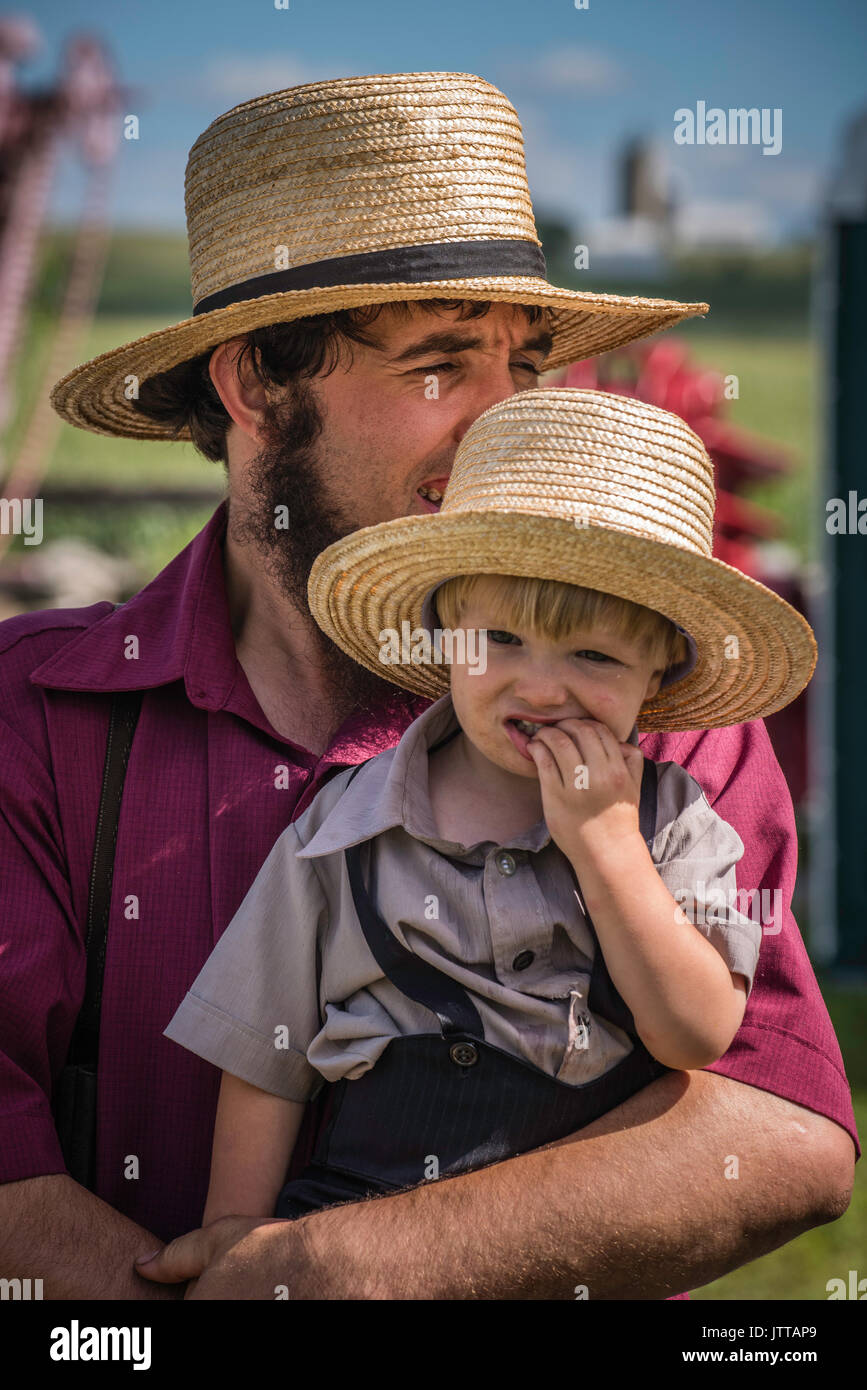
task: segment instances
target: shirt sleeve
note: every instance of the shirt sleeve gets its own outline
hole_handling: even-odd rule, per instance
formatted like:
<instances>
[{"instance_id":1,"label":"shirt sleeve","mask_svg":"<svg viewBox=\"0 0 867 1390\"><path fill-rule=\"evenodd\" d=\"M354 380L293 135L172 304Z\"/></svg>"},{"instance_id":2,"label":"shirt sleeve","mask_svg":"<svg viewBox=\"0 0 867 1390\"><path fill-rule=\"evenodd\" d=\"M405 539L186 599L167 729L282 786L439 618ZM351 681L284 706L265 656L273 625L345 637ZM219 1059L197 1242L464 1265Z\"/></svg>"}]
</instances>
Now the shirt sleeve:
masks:
<instances>
[{"instance_id":1,"label":"shirt sleeve","mask_svg":"<svg viewBox=\"0 0 867 1390\"><path fill-rule=\"evenodd\" d=\"M296 856L300 842L294 822L278 838L241 904L165 1030L165 1035L222 1069L270 1093L301 1103L314 1098L324 1079L307 1061L306 1050L321 1026L318 990L318 941L327 916L327 901L311 861Z\"/></svg>"},{"instance_id":2,"label":"shirt sleeve","mask_svg":"<svg viewBox=\"0 0 867 1390\"><path fill-rule=\"evenodd\" d=\"M838 1041L791 906L797 871L797 837L791 796L763 720L758 720L735 726L674 734L652 733L642 736L641 751L658 762L673 758L699 782L712 808L738 832L745 849L736 869L740 887L765 890L779 906L763 936L760 956L742 1024L725 1055L706 1069L786 1099L833 1121L851 1136L857 1159L861 1153L850 1089Z\"/></svg>"},{"instance_id":3,"label":"shirt sleeve","mask_svg":"<svg viewBox=\"0 0 867 1390\"><path fill-rule=\"evenodd\" d=\"M689 919L723 957L730 971L742 974L747 980L747 996L751 991L762 939L762 894L737 889L736 866L744 855L744 845L736 830L713 811L697 781L671 761L659 769L657 826L652 855L663 882Z\"/></svg>"},{"instance_id":4,"label":"shirt sleeve","mask_svg":"<svg viewBox=\"0 0 867 1390\"><path fill-rule=\"evenodd\" d=\"M54 786L47 766L7 723L0 718L0 858L3 886L0 902L0 1183L67 1172L51 1108L52 1085L63 1064L84 992L85 973L84 946L71 891Z\"/></svg>"}]
</instances>

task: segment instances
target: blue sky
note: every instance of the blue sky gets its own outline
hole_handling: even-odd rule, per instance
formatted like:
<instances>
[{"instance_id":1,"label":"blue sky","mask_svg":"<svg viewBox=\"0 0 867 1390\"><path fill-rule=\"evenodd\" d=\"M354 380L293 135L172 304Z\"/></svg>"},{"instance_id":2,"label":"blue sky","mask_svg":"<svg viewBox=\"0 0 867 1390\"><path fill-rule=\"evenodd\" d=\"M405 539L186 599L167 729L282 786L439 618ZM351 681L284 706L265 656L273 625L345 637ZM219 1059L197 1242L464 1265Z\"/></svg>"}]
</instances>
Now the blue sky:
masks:
<instances>
[{"instance_id":1,"label":"blue sky","mask_svg":"<svg viewBox=\"0 0 867 1390\"><path fill-rule=\"evenodd\" d=\"M198 134L223 110L263 92L331 76L430 69L473 72L497 84L515 104L524 127L529 177L537 212L557 215L575 226L613 213L616 199L615 154L625 139L638 133L657 141L676 194L708 220L733 217L767 243L811 229L846 121L867 105L867 3L852 0L590 0L589 10L575 10L574 0L324 0L289 0L288 10L275 10L273 0L37 0L5 11L29 16L44 37L40 55L19 69L25 87L51 79L66 39L82 31L96 32L110 45L121 81L140 93L127 106L141 118L141 139L122 142L112 206L118 224L184 228L183 183L187 152ZM782 153L765 157L757 146L675 146L674 111L701 100L709 106L782 108ZM55 193L52 212L59 219L75 214L81 187L81 172L68 160Z\"/></svg>"}]
</instances>

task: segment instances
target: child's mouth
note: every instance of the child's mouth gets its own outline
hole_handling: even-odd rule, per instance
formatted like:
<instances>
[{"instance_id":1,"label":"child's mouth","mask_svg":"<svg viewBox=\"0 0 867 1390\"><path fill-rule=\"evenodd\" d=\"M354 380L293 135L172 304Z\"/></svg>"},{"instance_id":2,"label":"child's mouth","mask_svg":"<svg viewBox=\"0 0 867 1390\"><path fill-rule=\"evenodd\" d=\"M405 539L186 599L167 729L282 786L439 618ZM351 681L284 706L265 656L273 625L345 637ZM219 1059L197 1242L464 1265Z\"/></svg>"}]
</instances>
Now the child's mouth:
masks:
<instances>
[{"instance_id":1,"label":"child's mouth","mask_svg":"<svg viewBox=\"0 0 867 1390\"><path fill-rule=\"evenodd\" d=\"M531 737L543 726L541 723L535 723L531 721L523 719L515 719L514 722L517 727Z\"/></svg>"},{"instance_id":2,"label":"child's mouth","mask_svg":"<svg viewBox=\"0 0 867 1390\"><path fill-rule=\"evenodd\" d=\"M516 748L527 761L532 763L534 760L527 750L530 739L540 728L545 727L544 723L511 717L504 720L504 724L510 739Z\"/></svg>"}]
</instances>

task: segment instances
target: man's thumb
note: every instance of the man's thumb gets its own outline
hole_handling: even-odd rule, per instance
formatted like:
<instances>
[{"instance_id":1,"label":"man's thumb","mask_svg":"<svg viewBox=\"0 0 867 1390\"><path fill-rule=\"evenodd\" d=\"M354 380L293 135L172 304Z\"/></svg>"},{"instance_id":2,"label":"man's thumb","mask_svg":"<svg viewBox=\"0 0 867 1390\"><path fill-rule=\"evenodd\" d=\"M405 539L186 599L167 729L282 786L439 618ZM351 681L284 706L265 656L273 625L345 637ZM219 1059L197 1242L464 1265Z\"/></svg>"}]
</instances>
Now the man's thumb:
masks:
<instances>
[{"instance_id":1,"label":"man's thumb","mask_svg":"<svg viewBox=\"0 0 867 1390\"><path fill-rule=\"evenodd\" d=\"M195 1230L175 1239L156 1252L136 1258L135 1269L143 1276L156 1282L172 1283L185 1281L201 1274L205 1261L198 1237L203 1233L199 1230Z\"/></svg>"}]
</instances>

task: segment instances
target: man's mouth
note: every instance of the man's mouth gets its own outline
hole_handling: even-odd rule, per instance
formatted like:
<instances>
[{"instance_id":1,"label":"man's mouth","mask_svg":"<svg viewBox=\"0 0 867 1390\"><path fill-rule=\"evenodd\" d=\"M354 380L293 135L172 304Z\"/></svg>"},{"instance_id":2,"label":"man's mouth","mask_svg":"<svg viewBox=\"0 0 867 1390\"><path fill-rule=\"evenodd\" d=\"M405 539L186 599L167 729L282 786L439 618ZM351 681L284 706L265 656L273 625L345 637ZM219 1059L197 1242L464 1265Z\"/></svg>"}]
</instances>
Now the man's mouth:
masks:
<instances>
[{"instance_id":1,"label":"man's mouth","mask_svg":"<svg viewBox=\"0 0 867 1390\"><path fill-rule=\"evenodd\" d=\"M417 494L425 505L424 510L430 512L439 512L441 505L442 499L448 480L448 475L427 480L417 488Z\"/></svg>"}]
</instances>

